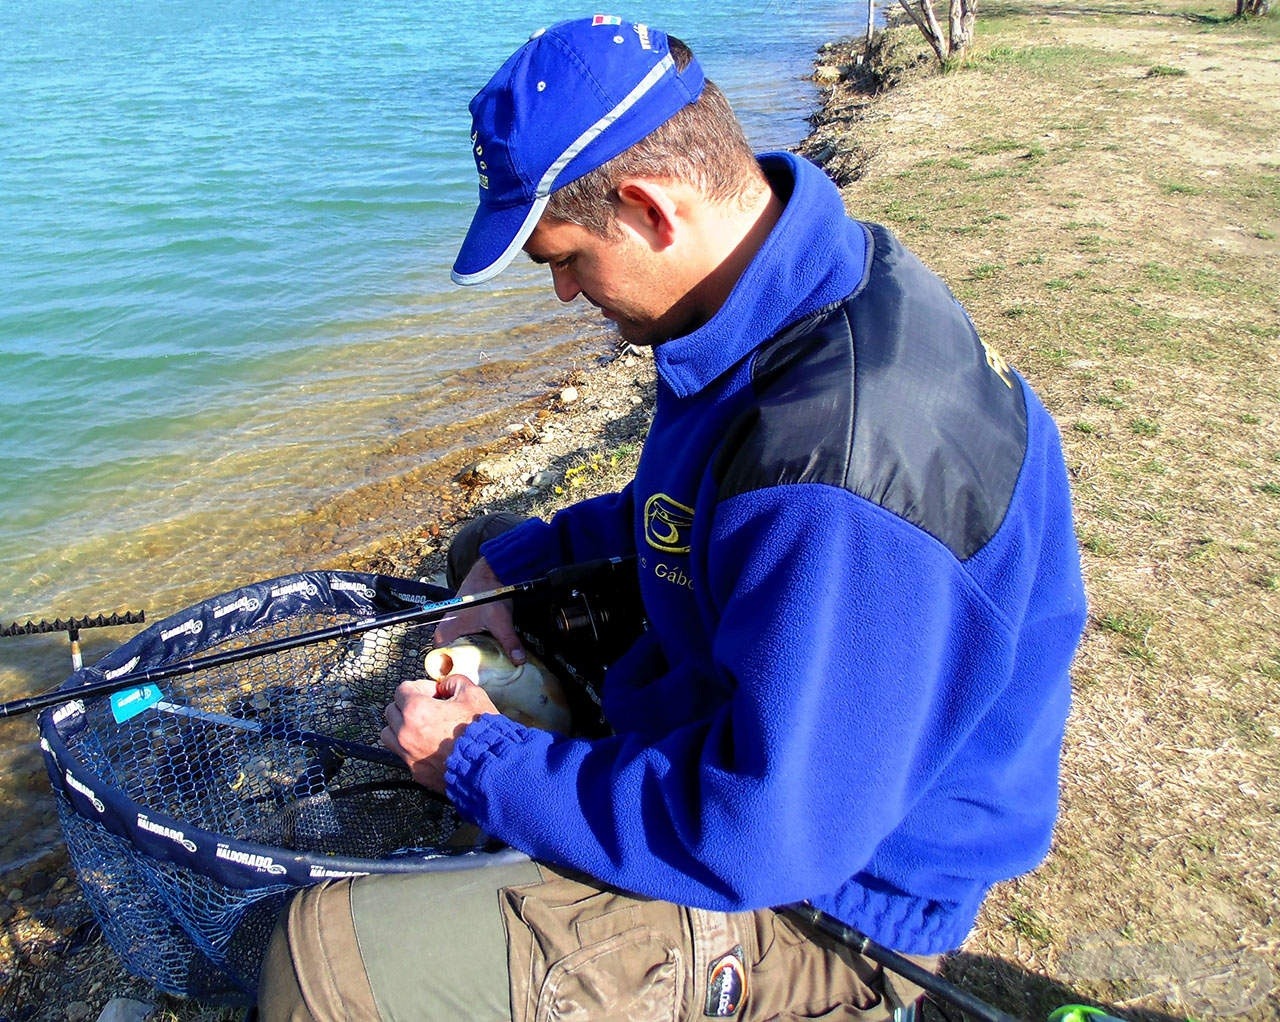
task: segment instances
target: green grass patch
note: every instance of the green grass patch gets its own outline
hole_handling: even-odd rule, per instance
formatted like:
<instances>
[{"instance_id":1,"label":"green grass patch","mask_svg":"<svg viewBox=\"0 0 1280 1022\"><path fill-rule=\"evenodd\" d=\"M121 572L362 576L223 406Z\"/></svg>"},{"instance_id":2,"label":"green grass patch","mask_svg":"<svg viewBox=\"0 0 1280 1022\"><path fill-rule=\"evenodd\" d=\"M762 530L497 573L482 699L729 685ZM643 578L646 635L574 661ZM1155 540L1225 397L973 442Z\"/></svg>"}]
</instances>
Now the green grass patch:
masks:
<instances>
[{"instance_id":1,"label":"green grass patch","mask_svg":"<svg viewBox=\"0 0 1280 1022\"><path fill-rule=\"evenodd\" d=\"M1196 270L1192 276L1191 285L1196 292L1205 295L1224 295L1236 291L1245 284L1237 279L1229 279L1222 274L1208 270Z\"/></svg>"},{"instance_id":2,"label":"green grass patch","mask_svg":"<svg viewBox=\"0 0 1280 1022\"><path fill-rule=\"evenodd\" d=\"M1280 214L1280 168L1271 166L1261 171L1248 171L1237 169L1229 174L1224 189L1246 201L1253 209L1254 216L1275 215ZM1267 233L1274 237L1272 231Z\"/></svg>"},{"instance_id":3,"label":"green grass patch","mask_svg":"<svg viewBox=\"0 0 1280 1022\"><path fill-rule=\"evenodd\" d=\"M1150 67L1146 73L1145 77L1149 78L1170 77L1181 77L1187 75L1186 69L1174 66L1160 64Z\"/></svg>"},{"instance_id":4,"label":"green grass patch","mask_svg":"<svg viewBox=\"0 0 1280 1022\"><path fill-rule=\"evenodd\" d=\"M1091 533L1082 539L1082 547L1101 557L1112 557L1118 553L1118 547L1109 537L1096 533Z\"/></svg>"},{"instance_id":5,"label":"green grass patch","mask_svg":"<svg viewBox=\"0 0 1280 1022\"><path fill-rule=\"evenodd\" d=\"M1156 656L1148 642L1152 630L1156 625L1156 617L1139 611L1134 613L1108 613L1098 619L1098 626L1124 640L1119 650L1124 656L1146 663L1156 663Z\"/></svg>"},{"instance_id":6,"label":"green grass patch","mask_svg":"<svg viewBox=\"0 0 1280 1022\"><path fill-rule=\"evenodd\" d=\"M884 209L885 218L891 222L912 224L921 223L929 224L930 218L926 212L922 212L918 206L909 201L901 199L892 199L886 205Z\"/></svg>"},{"instance_id":7,"label":"green grass patch","mask_svg":"<svg viewBox=\"0 0 1280 1022\"><path fill-rule=\"evenodd\" d=\"M1202 24L1204 33L1210 35L1229 35L1237 39L1243 44L1265 45L1280 38L1280 18L1275 10L1267 17L1254 17L1236 18L1233 3L1228 11L1216 10L1194 15L1192 19Z\"/></svg>"},{"instance_id":8,"label":"green grass patch","mask_svg":"<svg viewBox=\"0 0 1280 1022\"><path fill-rule=\"evenodd\" d=\"M1050 945L1053 940L1053 932L1047 921L1034 907L1015 901L1009 909L1009 921L1013 929L1028 939L1039 945Z\"/></svg>"},{"instance_id":9,"label":"green grass patch","mask_svg":"<svg viewBox=\"0 0 1280 1022\"><path fill-rule=\"evenodd\" d=\"M1222 554L1222 545L1210 537L1202 537L1196 541L1187 554L1187 559L1194 562L1214 560Z\"/></svg>"},{"instance_id":10,"label":"green grass patch","mask_svg":"<svg viewBox=\"0 0 1280 1022\"><path fill-rule=\"evenodd\" d=\"M1021 150L1027 148L1027 143L1017 139L1003 138L990 138L981 140L966 148L967 151L980 155L992 155Z\"/></svg>"},{"instance_id":11,"label":"green grass patch","mask_svg":"<svg viewBox=\"0 0 1280 1022\"><path fill-rule=\"evenodd\" d=\"M1183 274L1175 268L1156 262L1149 262L1142 265L1141 271L1145 277L1153 283L1163 288L1175 289L1181 287L1183 280Z\"/></svg>"},{"instance_id":12,"label":"green grass patch","mask_svg":"<svg viewBox=\"0 0 1280 1022\"><path fill-rule=\"evenodd\" d=\"M1020 46L997 44L974 54L969 61L969 66L981 69L1016 69L1040 75L1052 74L1056 77L1064 73L1086 74L1091 70L1121 65L1125 59L1123 55L1083 46L1038 45Z\"/></svg>"}]
</instances>

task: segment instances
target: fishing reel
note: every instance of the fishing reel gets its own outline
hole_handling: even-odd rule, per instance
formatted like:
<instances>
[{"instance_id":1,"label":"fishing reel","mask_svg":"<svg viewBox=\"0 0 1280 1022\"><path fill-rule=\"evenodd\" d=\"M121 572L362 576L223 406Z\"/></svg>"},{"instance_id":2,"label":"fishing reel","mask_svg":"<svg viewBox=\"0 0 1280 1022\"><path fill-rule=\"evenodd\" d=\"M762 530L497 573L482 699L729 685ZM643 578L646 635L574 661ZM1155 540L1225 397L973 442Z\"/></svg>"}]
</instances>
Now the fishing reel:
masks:
<instances>
[{"instance_id":1,"label":"fishing reel","mask_svg":"<svg viewBox=\"0 0 1280 1022\"><path fill-rule=\"evenodd\" d=\"M565 681L572 698L575 721L581 733L607 733L601 714L599 690L606 670L646 631L648 625L640 595L635 558L625 558L596 563L589 572L577 572L563 580L550 577L546 584L514 598L516 628L527 647Z\"/></svg>"},{"instance_id":2,"label":"fishing reel","mask_svg":"<svg viewBox=\"0 0 1280 1022\"><path fill-rule=\"evenodd\" d=\"M575 589L566 595L565 601L554 608L553 623L557 640L572 648L592 650L594 656L607 663L619 656L638 638L646 624L637 593L602 592L598 589Z\"/></svg>"}]
</instances>

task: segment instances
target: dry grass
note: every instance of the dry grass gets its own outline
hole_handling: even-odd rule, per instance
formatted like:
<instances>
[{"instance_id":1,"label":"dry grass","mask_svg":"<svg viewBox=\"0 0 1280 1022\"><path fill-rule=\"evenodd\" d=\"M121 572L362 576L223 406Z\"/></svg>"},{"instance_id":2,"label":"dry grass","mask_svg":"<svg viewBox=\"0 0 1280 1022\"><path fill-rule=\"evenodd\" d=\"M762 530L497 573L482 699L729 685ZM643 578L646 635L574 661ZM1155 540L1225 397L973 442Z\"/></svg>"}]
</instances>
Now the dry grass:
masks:
<instances>
[{"instance_id":1,"label":"dry grass","mask_svg":"<svg viewBox=\"0 0 1280 1022\"><path fill-rule=\"evenodd\" d=\"M1083 10L1052 5L984 7L972 59L949 75L910 77L852 124L836 126L863 151L861 176L843 189L853 214L889 224L952 284L987 338L1031 380L1061 424L1071 471L1092 611L1075 672L1076 697L1066 751L1062 818L1054 852L1039 872L998 889L952 974L1010 1010L1036 1018L1070 992L1099 999L1133 1017L1229 1015L1260 1019L1280 1016L1280 996L1269 994L1280 949L1277 894L1280 889L1280 720L1273 695L1280 668L1280 245L1280 35L1275 22L1245 25L1103 1Z\"/></svg>"}]
</instances>

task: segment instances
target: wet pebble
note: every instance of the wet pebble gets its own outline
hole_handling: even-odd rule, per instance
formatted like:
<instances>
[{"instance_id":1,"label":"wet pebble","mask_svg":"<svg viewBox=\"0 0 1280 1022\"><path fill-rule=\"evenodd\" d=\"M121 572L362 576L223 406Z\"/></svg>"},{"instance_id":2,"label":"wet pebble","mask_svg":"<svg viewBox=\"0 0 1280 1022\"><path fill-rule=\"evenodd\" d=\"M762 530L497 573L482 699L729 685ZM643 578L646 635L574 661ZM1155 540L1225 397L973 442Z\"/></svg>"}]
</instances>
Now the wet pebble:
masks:
<instances>
[{"instance_id":1,"label":"wet pebble","mask_svg":"<svg viewBox=\"0 0 1280 1022\"><path fill-rule=\"evenodd\" d=\"M52 878L46 873L42 871L36 871L27 878L24 887L24 894L27 896L37 896L42 895L48 890L52 883Z\"/></svg>"},{"instance_id":2,"label":"wet pebble","mask_svg":"<svg viewBox=\"0 0 1280 1022\"><path fill-rule=\"evenodd\" d=\"M98 1017L97 1022L143 1022L154 1011L155 1005L122 997L116 997L107 1003Z\"/></svg>"},{"instance_id":3,"label":"wet pebble","mask_svg":"<svg viewBox=\"0 0 1280 1022\"><path fill-rule=\"evenodd\" d=\"M82 1001L72 1001L66 1007L64 1013L66 1019L70 1022L82 1022L92 1014L92 1009L90 1005Z\"/></svg>"}]
</instances>

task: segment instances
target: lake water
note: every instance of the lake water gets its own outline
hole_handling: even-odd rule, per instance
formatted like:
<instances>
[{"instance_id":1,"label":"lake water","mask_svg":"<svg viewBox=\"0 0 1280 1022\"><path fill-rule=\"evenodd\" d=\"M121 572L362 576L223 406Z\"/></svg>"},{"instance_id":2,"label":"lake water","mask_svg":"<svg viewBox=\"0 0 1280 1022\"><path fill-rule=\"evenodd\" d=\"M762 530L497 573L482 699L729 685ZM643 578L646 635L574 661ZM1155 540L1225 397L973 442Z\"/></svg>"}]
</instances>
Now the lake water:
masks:
<instances>
[{"instance_id":1,"label":"lake water","mask_svg":"<svg viewBox=\"0 0 1280 1022\"><path fill-rule=\"evenodd\" d=\"M143 0L125 5L73 0L7 0L0 9L0 276L0 623L145 608L149 621L247 581L331 563L335 547L358 548L396 524L375 513L335 530L321 528L329 502L486 438L483 415L544 390L552 364L586 344L582 314L555 302L543 271L519 263L493 285L463 290L450 284L447 272L476 200L466 104L501 61L539 26L592 11L546 2L263 0ZM729 96L758 148L786 147L804 136L817 93L806 79L816 47L831 38L861 33L858 6L826 0L710 4L670 0L616 11L683 37ZM0 639L0 699L41 691L59 683L70 669L63 637ZM34 720L0 730L1 774L29 759ZM114 629L86 643L123 641L133 630Z\"/></svg>"}]
</instances>

